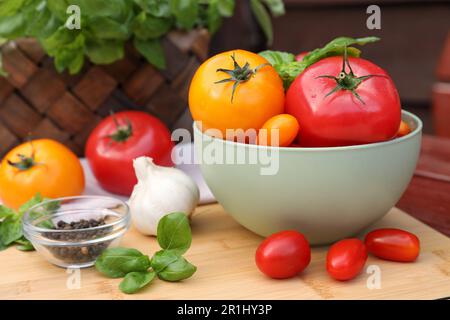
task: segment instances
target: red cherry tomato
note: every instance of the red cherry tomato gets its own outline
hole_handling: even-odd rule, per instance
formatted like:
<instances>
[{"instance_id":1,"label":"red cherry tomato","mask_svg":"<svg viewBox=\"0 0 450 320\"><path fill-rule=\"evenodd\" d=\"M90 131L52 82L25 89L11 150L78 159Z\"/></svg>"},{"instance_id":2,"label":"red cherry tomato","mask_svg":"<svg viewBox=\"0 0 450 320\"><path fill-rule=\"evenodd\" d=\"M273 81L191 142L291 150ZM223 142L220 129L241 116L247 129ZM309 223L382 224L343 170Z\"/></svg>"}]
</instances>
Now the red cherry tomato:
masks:
<instances>
[{"instance_id":1,"label":"red cherry tomato","mask_svg":"<svg viewBox=\"0 0 450 320\"><path fill-rule=\"evenodd\" d=\"M402 262L411 262L416 260L420 251L420 243L418 237L411 233L403 230L390 228L386 228L384 229L378 229L368 233L365 238L365 242L368 252L379 258L387 260Z\"/></svg>"},{"instance_id":2,"label":"red cherry tomato","mask_svg":"<svg viewBox=\"0 0 450 320\"><path fill-rule=\"evenodd\" d=\"M256 252L256 263L261 272L272 278L279 279L289 278L294 276L301 272L307 267L310 262L311 256L311 252L309 244L305 237L299 232L292 230L283 231L273 234L267 238L261 243Z\"/></svg>"},{"instance_id":3,"label":"red cherry tomato","mask_svg":"<svg viewBox=\"0 0 450 320\"><path fill-rule=\"evenodd\" d=\"M138 111L123 111L103 119L90 135L86 145L85 153L94 175L102 187L109 192L125 195L130 195L134 186L137 182L133 167L133 159L140 156L147 156L152 158L156 164L166 166L174 166L171 157L171 151L174 145L171 139L170 132L160 120L146 113Z\"/></svg>"},{"instance_id":4,"label":"red cherry tomato","mask_svg":"<svg viewBox=\"0 0 450 320\"><path fill-rule=\"evenodd\" d=\"M329 275L337 280L344 281L352 279L360 273L364 266L367 259L367 251L363 242L358 239L344 239L333 244L328 251L326 262L326 268Z\"/></svg>"},{"instance_id":5,"label":"red cherry tomato","mask_svg":"<svg viewBox=\"0 0 450 320\"><path fill-rule=\"evenodd\" d=\"M383 69L369 61L360 58L348 57L348 64L343 71L343 57L335 56L318 61L309 67L296 78L287 91L285 112L296 117L301 129L296 141L303 146L310 147L326 147L362 144L389 140L396 135L400 125L401 117L401 109L399 95L391 78Z\"/></svg>"}]
</instances>

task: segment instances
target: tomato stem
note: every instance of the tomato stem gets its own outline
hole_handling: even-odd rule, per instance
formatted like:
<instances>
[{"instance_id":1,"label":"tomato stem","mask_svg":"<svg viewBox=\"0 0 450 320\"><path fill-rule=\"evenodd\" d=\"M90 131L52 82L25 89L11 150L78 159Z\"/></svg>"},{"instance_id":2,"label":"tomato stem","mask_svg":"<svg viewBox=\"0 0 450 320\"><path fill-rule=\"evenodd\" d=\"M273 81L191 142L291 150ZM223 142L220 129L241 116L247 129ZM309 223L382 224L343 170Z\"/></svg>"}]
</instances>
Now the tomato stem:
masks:
<instances>
[{"instance_id":1,"label":"tomato stem","mask_svg":"<svg viewBox=\"0 0 450 320\"><path fill-rule=\"evenodd\" d=\"M230 82L234 82L232 88L231 103L233 103L235 92L239 84L243 83L247 81L262 68L271 64L265 63L260 65L255 68L251 69L248 62L242 67L238 64L235 58L235 54L234 51L230 58L233 60L234 69L228 69L220 68L215 71L218 72L223 72L229 75L231 78L226 78L215 82L215 84L225 83Z\"/></svg>"},{"instance_id":2,"label":"tomato stem","mask_svg":"<svg viewBox=\"0 0 450 320\"><path fill-rule=\"evenodd\" d=\"M341 71L338 76L324 75L316 77L316 79L321 78L327 78L332 79L336 81L336 87L326 94L325 97L329 96L338 91L343 90L347 90L351 91L354 96L363 104L365 103L356 90L361 83L373 77L387 77L384 75L378 75L376 74L372 75L368 75L357 77L354 73L349 62L347 52L347 47L345 47L344 50L343 62ZM350 72L345 71L347 66Z\"/></svg>"},{"instance_id":3,"label":"tomato stem","mask_svg":"<svg viewBox=\"0 0 450 320\"><path fill-rule=\"evenodd\" d=\"M31 168L38 163L35 162L35 150L32 141L29 141L31 146L32 151L30 157L28 157L22 154L17 154L18 158L19 156L19 161L15 162L12 161L8 159L7 162L10 165L20 170L21 171L25 171Z\"/></svg>"},{"instance_id":4,"label":"tomato stem","mask_svg":"<svg viewBox=\"0 0 450 320\"><path fill-rule=\"evenodd\" d=\"M128 118L125 119L126 123L125 125L120 125L118 120L116 116L115 116L113 112L111 112L111 115L113 119L114 123L116 127L116 131L108 136L108 137L117 142L124 142L128 140L128 138L132 136L133 132L133 130L131 122Z\"/></svg>"}]
</instances>

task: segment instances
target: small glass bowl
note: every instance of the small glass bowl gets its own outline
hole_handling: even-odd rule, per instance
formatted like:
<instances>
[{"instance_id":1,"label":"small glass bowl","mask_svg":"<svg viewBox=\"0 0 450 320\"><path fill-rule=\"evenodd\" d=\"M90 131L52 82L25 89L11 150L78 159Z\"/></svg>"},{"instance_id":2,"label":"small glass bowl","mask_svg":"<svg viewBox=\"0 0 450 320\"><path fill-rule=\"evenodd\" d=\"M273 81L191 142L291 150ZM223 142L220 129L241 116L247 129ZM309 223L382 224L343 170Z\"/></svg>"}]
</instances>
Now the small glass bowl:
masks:
<instances>
[{"instance_id":1,"label":"small glass bowl","mask_svg":"<svg viewBox=\"0 0 450 320\"><path fill-rule=\"evenodd\" d=\"M46 260L60 267L73 268L82 268L92 266L97 258L105 248L118 246L122 237L130 227L130 215L128 205L123 201L109 197L99 196L75 196L48 200L31 207L25 214L23 218L23 231L26 238L32 243L34 247Z\"/></svg>"}]
</instances>

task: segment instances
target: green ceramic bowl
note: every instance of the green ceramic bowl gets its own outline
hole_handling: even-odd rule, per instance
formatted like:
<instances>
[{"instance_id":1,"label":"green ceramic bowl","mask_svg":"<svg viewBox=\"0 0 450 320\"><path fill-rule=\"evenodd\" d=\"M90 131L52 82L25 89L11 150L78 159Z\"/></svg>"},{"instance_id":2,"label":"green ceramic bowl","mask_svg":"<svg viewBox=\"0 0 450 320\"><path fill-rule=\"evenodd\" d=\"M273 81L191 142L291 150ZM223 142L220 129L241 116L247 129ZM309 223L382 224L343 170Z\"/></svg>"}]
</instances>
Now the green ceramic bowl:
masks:
<instances>
[{"instance_id":1,"label":"green ceramic bowl","mask_svg":"<svg viewBox=\"0 0 450 320\"><path fill-rule=\"evenodd\" d=\"M397 202L407 187L413 175L418 158L421 143L422 121L411 113L403 111L402 118L412 127L412 132L404 137L380 143L341 147L319 148L277 148L238 143L214 138L204 134L194 125L194 135L196 154L205 180L218 201L230 215L243 226L260 235L266 236L281 230L294 229L303 233L313 245L326 244L354 235L385 215Z\"/></svg>"}]
</instances>

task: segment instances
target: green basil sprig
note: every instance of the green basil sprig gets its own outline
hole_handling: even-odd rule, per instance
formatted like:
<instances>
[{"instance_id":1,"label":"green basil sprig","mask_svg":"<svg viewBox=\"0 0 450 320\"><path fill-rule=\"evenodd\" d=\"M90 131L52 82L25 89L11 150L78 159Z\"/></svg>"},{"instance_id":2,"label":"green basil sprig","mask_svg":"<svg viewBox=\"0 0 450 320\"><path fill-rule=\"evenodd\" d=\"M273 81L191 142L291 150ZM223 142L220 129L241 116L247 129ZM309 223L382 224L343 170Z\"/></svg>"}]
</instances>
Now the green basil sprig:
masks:
<instances>
[{"instance_id":1,"label":"green basil sprig","mask_svg":"<svg viewBox=\"0 0 450 320\"><path fill-rule=\"evenodd\" d=\"M34 248L29 240L24 237L22 227L22 218L25 212L35 205L47 200L38 193L31 199L20 207L17 212L12 209L2 205L0 205L0 251L5 249L14 244L17 244L16 249L23 251L32 251ZM58 209L60 205L58 201L51 201L41 208L40 212L30 212L31 218L37 218L43 215L46 215L51 213ZM52 228L53 223L49 219L40 223L38 226L45 228Z\"/></svg>"},{"instance_id":2,"label":"green basil sprig","mask_svg":"<svg viewBox=\"0 0 450 320\"><path fill-rule=\"evenodd\" d=\"M262 56L275 68L283 81L284 87L287 90L296 77L311 65L327 57L341 55L343 55L346 47L347 49L347 55L355 57L360 57L361 51L351 45L362 45L380 40L378 37L351 38L349 37L338 37L330 42L322 48L318 48L310 52L300 61L296 61L294 55L290 53L278 51L271 51L269 50L258 53Z\"/></svg>"},{"instance_id":3,"label":"green basil sprig","mask_svg":"<svg viewBox=\"0 0 450 320\"><path fill-rule=\"evenodd\" d=\"M167 215L160 219L157 229L157 240L162 250L155 253L151 259L146 255L135 249L127 248L116 248L106 249L97 259L95 265L98 271L108 277L113 278L125 277L120 284L119 289L123 292L129 294L135 293L150 284L156 276L161 280L173 282L180 281L189 278L196 272L197 268L186 260L182 255L191 247L192 237L191 230L187 216L183 213L176 212Z\"/></svg>"},{"instance_id":4,"label":"green basil sprig","mask_svg":"<svg viewBox=\"0 0 450 320\"><path fill-rule=\"evenodd\" d=\"M156 67L162 69L166 67L165 57L161 39L172 30L190 30L196 28L208 28L212 35L220 28L224 18L233 17L236 0L0 0L0 46L3 39L12 40L25 37L34 38L41 44L48 55L54 58L55 67L60 72L67 70L72 74L76 74L82 69L86 57L95 64L109 64L123 58L125 44L129 41L133 43L138 52ZM270 44L273 38L271 20L269 12L274 16L284 15L284 5L282 0L251 0L251 8ZM71 18L67 11L69 5L77 5L80 9L80 29L68 29L66 25ZM0 75L6 75L0 60Z\"/></svg>"}]
</instances>

